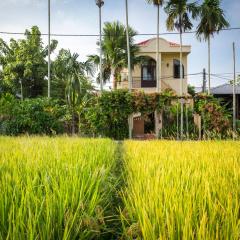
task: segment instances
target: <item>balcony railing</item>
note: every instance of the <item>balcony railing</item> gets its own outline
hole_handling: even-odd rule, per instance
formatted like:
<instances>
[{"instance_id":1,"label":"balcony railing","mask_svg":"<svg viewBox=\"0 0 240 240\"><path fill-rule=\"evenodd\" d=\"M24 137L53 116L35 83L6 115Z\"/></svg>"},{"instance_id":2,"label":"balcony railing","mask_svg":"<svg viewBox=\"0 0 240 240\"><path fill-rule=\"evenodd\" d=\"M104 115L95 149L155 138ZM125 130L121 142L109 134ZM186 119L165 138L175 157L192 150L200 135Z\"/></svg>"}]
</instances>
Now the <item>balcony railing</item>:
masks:
<instances>
[{"instance_id":1,"label":"balcony railing","mask_svg":"<svg viewBox=\"0 0 240 240\"><path fill-rule=\"evenodd\" d=\"M142 78L140 77L133 77L132 80L132 88L156 88L156 80L142 80ZM123 88L127 88L128 86L128 80L124 80L118 84Z\"/></svg>"},{"instance_id":2,"label":"balcony railing","mask_svg":"<svg viewBox=\"0 0 240 240\"><path fill-rule=\"evenodd\" d=\"M141 77L133 77L132 80L132 87L133 89L146 88L156 88L156 81L152 81L148 80L143 81ZM123 80L117 85L121 88L128 88L128 80L126 79L124 80ZM163 89L167 89L171 88L171 87L165 80L161 79L161 85Z\"/></svg>"}]
</instances>

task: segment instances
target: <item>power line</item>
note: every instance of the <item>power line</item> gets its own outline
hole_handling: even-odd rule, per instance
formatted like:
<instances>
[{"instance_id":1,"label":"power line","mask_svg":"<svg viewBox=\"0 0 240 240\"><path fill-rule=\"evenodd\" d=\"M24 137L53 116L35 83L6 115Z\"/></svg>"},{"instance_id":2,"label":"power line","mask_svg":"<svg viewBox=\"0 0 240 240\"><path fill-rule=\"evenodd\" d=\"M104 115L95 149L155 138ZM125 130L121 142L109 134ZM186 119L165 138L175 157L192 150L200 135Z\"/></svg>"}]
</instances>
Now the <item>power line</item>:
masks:
<instances>
[{"instance_id":1,"label":"power line","mask_svg":"<svg viewBox=\"0 0 240 240\"><path fill-rule=\"evenodd\" d=\"M99 34L65 34L51 33L50 36L57 37L99 37ZM46 33L37 34L27 33L27 34L23 32L14 32L4 31L0 31L0 34L9 35L27 35L48 36L48 34ZM152 33L138 33L134 36L155 36L158 34ZM240 30L240 27L231 27L233 28L228 28L220 30L221 31L225 31ZM160 35L177 35L180 33L176 32L162 32L164 33L160 33ZM188 31L183 33L184 34L193 34L197 32L196 30L192 31ZM104 36L103 34L102 36ZM118 36L120 36L119 34Z\"/></svg>"},{"instance_id":2,"label":"power line","mask_svg":"<svg viewBox=\"0 0 240 240\"><path fill-rule=\"evenodd\" d=\"M222 77L218 75L214 74L209 74L213 77L214 77L226 80L230 81L233 80L225 77Z\"/></svg>"},{"instance_id":3,"label":"power line","mask_svg":"<svg viewBox=\"0 0 240 240\"><path fill-rule=\"evenodd\" d=\"M163 80L172 79L175 77L172 75L168 75L170 76L164 76L159 79ZM185 77L188 76L202 75L202 72L198 72L200 73L194 73L186 74ZM133 77L133 82L140 82L141 81L141 77ZM105 81L108 83L112 83L115 81Z\"/></svg>"}]
</instances>

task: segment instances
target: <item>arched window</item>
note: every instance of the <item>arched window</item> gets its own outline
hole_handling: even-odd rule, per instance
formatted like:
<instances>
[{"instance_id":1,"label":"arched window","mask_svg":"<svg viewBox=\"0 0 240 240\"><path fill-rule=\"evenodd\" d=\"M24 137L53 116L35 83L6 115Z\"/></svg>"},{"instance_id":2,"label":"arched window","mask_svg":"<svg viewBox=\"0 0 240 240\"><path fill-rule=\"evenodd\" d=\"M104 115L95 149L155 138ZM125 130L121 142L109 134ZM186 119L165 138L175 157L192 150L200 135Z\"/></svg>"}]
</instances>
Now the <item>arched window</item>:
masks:
<instances>
[{"instance_id":1,"label":"arched window","mask_svg":"<svg viewBox=\"0 0 240 240\"><path fill-rule=\"evenodd\" d=\"M151 59L150 58L147 62L142 65L142 81L156 81L156 64L155 60Z\"/></svg>"},{"instance_id":2,"label":"arched window","mask_svg":"<svg viewBox=\"0 0 240 240\"><path fill-rule=\"evenodd\" d=\"M175 59L173 61L173 74L174 78L178 78L179 80L180 76L180 61ZM184 69L184 65L182 65L182 67L183 79L185 76Z\"/></svg>"}]
</instances>

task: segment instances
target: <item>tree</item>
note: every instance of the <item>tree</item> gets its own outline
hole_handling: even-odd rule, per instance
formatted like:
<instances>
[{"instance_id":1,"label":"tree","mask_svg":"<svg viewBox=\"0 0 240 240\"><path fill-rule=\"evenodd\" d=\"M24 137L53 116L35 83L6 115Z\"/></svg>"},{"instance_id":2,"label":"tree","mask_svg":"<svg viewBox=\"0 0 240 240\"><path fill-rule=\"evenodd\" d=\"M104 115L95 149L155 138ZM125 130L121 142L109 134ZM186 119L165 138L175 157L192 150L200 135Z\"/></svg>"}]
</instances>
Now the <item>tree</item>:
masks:
<instances>
[{"instance_id":1,"label":"tree","mask_svg":"<svg viewBox=\"0 0 240 240\"><path fill-rule=\"evenodd\" d=\"M152 4L156 6L157 8L157 35L156 52L157 68L156 74L157 80L157 90L159 93L162 89L161 88L161 80L160 76L161 76L160 68L161 66L159 56L159 33L160 17L160 6L162 6L163 5L165 1L163 0L145 0L150 4Z\"/></svg>"},{"instance_id":2,"label":"tree","mask_svg":"<svg viewBox=\"0 0 240 240\"><path fill-rule=\"evenodd\" d=\"M117 81L120 80L120 72L123 68L127 67L128 60L127 59L127 50L126 33L126 29L124 25L119 22L115 22L111 23L106 21L103 28L103 39L102 43L103 57L103 78L104 82L109 81L111 77L113 80L113 89L116 89ZM131 28L129 28L130 51L132 62L132 68L136 62L136 58L134 59L138 51L138 46L134 44L134 40L133 38L137 33ZM99 68L99 57L94 55L90 55L88 61L94 63L96 68Z\"/></svg>"},{"instance_id":3,"label":"tree","mask_svg":"<svg viewBox=\"0 0 240 240\"><path fill-rule=\"evenodd\" d=\"M52 70L53 75L52 80L53 80L52 84L53 86L52 95L54 98L65 99L72 116L72 133L75 134L75 116L77 112L80 120L80 110L83 101L86 101L86 99L92 90L94 89L87 75L94 75L94 70L93 65L89 62L82 62L78 61L79 55L76 53L71 54L70 50L61 49L56 59L53 63L53 72Z\"/></svg>"},{"instance_id":4,"label":"tree","mask_svg":"<svg viewBox=\"0 0 240 240\"><path fill-rule=\"evenodd\" d=\"M81 109L82 103L86 101L86 98L89 93L90 90L94 90L91 84L85 76L79 73L76 72L74 73L69 74L66 89L66 98L68 106L72 116L72 134L75 134L75 114L78 113L79 121L80 124L80 119Z\"/></svg>"},{"instance_id":5,"label":"tree","mask_svg":"<svg viewBox=\"0 0 240 240\"><path fill-rule=\"evenodd\" d=\"M165 10L167 14L168 15L166 25L167 23L167 29L171 31L175 30L179 31L180 37L180 94L182 97L183 93L183 79L182 48L182 36L183 32L187 31L192 29L193 25L191 22L191 16L194 20L198 15L199 10L196 3L191 3L190 4L188 0L169 0L166 5ZM183 137L183 101L181 101L181 140Z\"/></svg>"},{"instance_id":6,"label":"tree","mask_svg":"<svg viewBox=\"0 0 240 240\"><path fill-rule=\"evenodd\" d=\"M69 82L69 78L76 75L83 76L87 79L87 75L93 76L95 72L94 69L94 65L90 62L82 62L78 61L79 55L76 53L71 53L70 50L62 49L61 49L57 57L53 63L52 70L52 97L62 99L66 99L66 89Z\"/></svg>"},{"instance_id":7,"label":"tree","mask_svg":"<svg viewBox=\"0 0 240 240\"><path fill-rule=\"evenodd\" d=\"M96 82L99 84L100 84L100 57L97 55L89 55L88 58L89 59L85 62L88 64L92 64L93 68L94 66L95 71L99 71L98 75L97 76ZM111 68L110 64L105 57L102 60L102 68L103 80L103 84L107 84L105 83L110 80L111 74Z\"/></svg>"},{"instance_id":8,"label":"tree","mask_svg":"<svg viewBox=\"0 0 240 240\"><path fill-rule=\"evenodd\" d=\"M9 91L15 95L20 94L21 83L23 87L23 95L30 98L44 95L44 90L46 83L45 78L47 74L47 63L45 59L48 54L48 47L44 47L42 41L41 36L41 32L37 26L33 26L30 31L26 29L25 35L25 39L17 40L11 39L9 45L0 38L0 63L3 68L2 72L4 84ZM55 50L57 46L57 41L53 40L50 47L51 51Z\"/></svg>"},{"instance_id":9,"label":"tree","mask_svg":"<svg viewBox=\"0 0 240 240\"><path fill-rule=\"evenodd\" d=\"M211 86L211 37L213 37L215 33L219 33L219 31L230 26L227 20L225 19L224 12L220 7L220 0L204 0L203 4L200 7L200 22L197 28L197 32L196 34L198 39L200 40L204 40L208 42L208 94L210 94Z\"/></svg>"},{"instance_id":10,"label":"tree","mask_svg":"<svg viewBox=\"0 0 240 240\"><path fill-rule=\"evenodd\" d=\"M189 84L188 85L188 94L189 94L194 97L196 94L195 87Z\"/></svg>"}]
</instances>

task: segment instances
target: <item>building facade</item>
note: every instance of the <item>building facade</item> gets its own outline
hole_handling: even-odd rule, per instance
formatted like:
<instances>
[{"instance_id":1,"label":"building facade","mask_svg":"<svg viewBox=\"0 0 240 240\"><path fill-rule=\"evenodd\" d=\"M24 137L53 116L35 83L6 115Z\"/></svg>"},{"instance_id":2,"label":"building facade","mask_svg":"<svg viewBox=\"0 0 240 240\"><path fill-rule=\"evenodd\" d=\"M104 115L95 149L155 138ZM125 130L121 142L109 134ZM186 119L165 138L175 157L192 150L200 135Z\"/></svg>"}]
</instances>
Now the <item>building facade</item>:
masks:
<instances>
[{"instance_id":1,"label":"building facade","mask_svg":"<svg viewBox=\"0 0 240 240\"><path fill-rule=\"evenodd\" d=\"M180 44L173 43L161 38L159 40L159 60L161 63L159 67L159 89L157 86L157 53L156 49L157 42L157 38L153 38L138 44L140 50L138 56L141 57L141 63L135 65L132 74L132 91L143 91L146 93L153 93L164 90L169 89L173 90L177 95L181 95L180 63ZM134 138L143 139L150 139L158 137L163 125L163 117L161 113L155 113L151 113L147 116L143 116L139 113L134 114L131 119L132 119L132 133ZM182 48L182 54L183 84L183 94L187 95L188 75L188 56L191 51L191 46L184 45ZM121 73L121 81L117 85L117 89L121 89L128 88L128 69L123 69Z\"/></svg>"},{"instance_id":2,"label":"building facade","mask_svg":"<svg viewBox=\"0 0 240 240\"><path fill-rule=\"evenodd\" d=\"M157 39L153 38L138 44L140 48L139 55L141 57L144 59L142 63L134 66L132 73L132 86L133 90L142 90L148 93L152 93L157 92L157 85L156 72L157 64L156 43ZM169 42L167 40L160 38L159 41L159 59L161 63L159 67L159 77L161 89L162 91L166 89L172 89L176 94L180 95L180 88L181 84L180 77L180 45L175 43ZM184 75L183 84L183 94L187 94L187 87L188 65L188 56L191 51L191 46L184 45L182 48L183 52L183 77ZM128 88L128 70L124 69L121 73L121 81L117 84L117 89Z\"/></svg>"}]
</instances>

